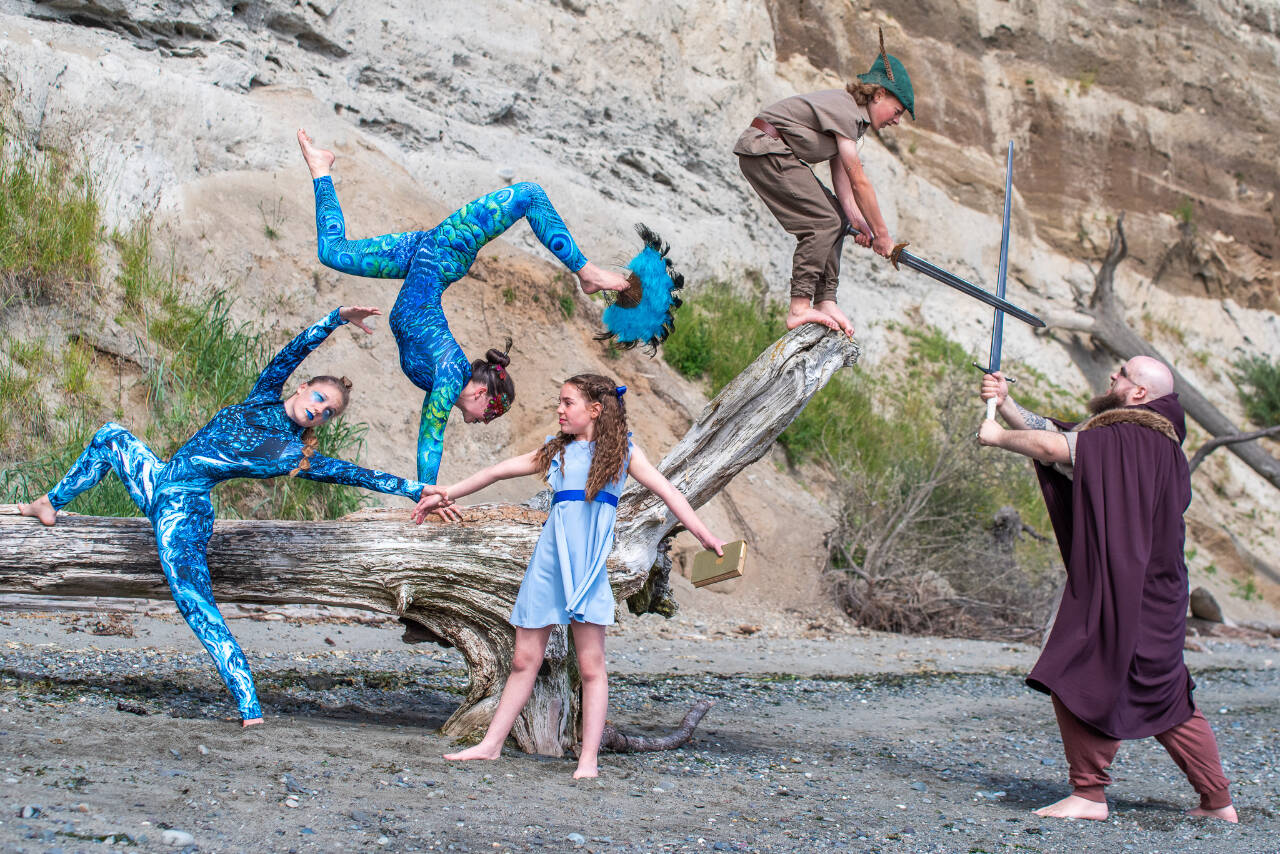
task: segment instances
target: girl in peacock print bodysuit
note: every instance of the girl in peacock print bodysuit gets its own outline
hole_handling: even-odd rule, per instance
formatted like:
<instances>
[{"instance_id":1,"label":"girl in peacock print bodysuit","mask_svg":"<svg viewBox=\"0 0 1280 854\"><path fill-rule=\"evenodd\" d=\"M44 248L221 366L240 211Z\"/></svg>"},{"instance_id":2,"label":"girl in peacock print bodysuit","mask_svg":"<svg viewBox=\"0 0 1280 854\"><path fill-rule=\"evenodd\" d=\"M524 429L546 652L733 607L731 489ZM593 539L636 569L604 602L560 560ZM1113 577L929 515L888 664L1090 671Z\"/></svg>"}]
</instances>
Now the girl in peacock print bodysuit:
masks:
<instances>
[{"instance_id":1,"label":"girl in peacock print bodysuit","mask_svg":"<svg viewBox=\"0 0 1280 854\"><path fill-rule=\"evenodd\" d=\"M82 455L57 485L37 501L20 507L23 514L38 517L45 525L54 525L57 511L114 470L139 508L153 524L161 566L179 610L208 652L237 703L245 727L263 720L247 661L214 602L205 552L215 518L209 492L218 482L241 477L263 479L289 474L319 481L343 484L417 500L433 487L315 453L314 429L344 411L351 381L323 375L305 382L285 401L280 400L284 383L306 357L338 326L349 321L369 333L364 319L379 312L374 308L342 307L302 332L272 359L243 402L222 409L166 462L161 460L125 428L111 422L99 429Z\"/></svg>"},{"instance_id":2,"label":"girl in peacock print bodysuit","mask_svg":"<svg viewBox=\"0 0 1280 854\"><path fill-rule=\"evenodd\" d=\"M417 478L424 483L435 484L442 457L444 431L451 407L458 406L467 423L489 422L506 412L514 399L514 386L505 369L509 362L505 352L489 349L485 360L468 361L451 332L440 301L446 288L465 275L482 247L524 217L537 237L577 277L584 292L625 290L629 283L625 277L592 264L582 255L564 223L538 184L518 183L471 201L431 230L390 234L361 240L346 239L345 224L330 175L334 154L317 148L301 129L297 137L314 182L319 259L327 266L352 275L405 279L388 321L399 346L402 371L426 394L421 415L417 454Z\"/></svg>"}]
</instances>

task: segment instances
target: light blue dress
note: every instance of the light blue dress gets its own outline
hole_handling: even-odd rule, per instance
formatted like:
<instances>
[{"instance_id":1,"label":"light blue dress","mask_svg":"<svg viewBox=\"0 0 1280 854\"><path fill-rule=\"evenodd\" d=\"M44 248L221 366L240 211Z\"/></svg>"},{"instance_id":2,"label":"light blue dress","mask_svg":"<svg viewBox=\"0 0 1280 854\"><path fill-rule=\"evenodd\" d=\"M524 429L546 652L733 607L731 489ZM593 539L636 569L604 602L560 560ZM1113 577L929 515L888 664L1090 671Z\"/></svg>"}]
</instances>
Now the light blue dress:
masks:
<instances>
[{"instance_id":1,"label":"light blue dress","mask_svg":"<svg viewBox=\"0 0 1280 854\"><path fill-rule=\"evenodd\" d=\"M582 500L595 446L593 442L577 441L566 446L562 463L558 457L552 459L547 478L549 485L557 495L534 550L511 615L511 623L517 627L538 628L574 621L605 625L614 624L615 601L609 583L605 563L613 547L617 500L625 483L625 464L619 478L607 484L592 501ZM628 440L628 464L632 444Z\"/></svg>"}]
</instances>

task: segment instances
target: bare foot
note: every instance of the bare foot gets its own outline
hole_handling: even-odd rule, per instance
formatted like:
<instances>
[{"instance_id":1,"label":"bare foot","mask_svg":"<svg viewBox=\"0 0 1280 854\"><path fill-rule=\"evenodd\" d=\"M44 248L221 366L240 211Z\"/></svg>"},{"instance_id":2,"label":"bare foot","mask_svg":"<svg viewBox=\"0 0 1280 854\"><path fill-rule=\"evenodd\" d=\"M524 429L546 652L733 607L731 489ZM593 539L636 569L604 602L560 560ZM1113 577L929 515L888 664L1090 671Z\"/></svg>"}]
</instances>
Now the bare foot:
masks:
<instances>
[{"instance_id":1,"label":"bare foot","mask_svg":"<svg viewBox=\"0 0 1280 854\"><path fill-rule=\"evenodd\" d=\"M242 720L242 728L247 728L256 725L262 724L264 720L262 717L251 719L246 719Z\"/></svg>"},{"instance_id":2,"label":"bare foot","mask_svg":"<svg viewBox=\"0 0 1280 854\"><path fill-rule=\"evenodd\" d=\"M332 152L318 148L304 130L298 129L297 138L304 157L313 179L330 175L330 169L336 158Z\"/></svg>"},{"instance_id":3,"label":"bare foot","mask_svg":"<svg viewBox=\"0 0 1280 854\"><path fill-rule=\"evenodd\" d=\"M811 307L799 310L794 309L789 310L786 319L786 326L788 330L792 330L805 323L816 323L840 331L837 323L832 317L825 313Z\"/></svg>"},{"instance_id":4,"label":"bare foot","mask_svg":"<svg viewBox=\"0 0 1280 854\"><path fill-rule=\"evenodd\" d=\"M619 273L605 270L591 262L587 262L577 273L579 280L580 286L584 294L591 294L602 290L619 291L625 290L629 285L627 278Z\"/></svg>"},{"instance_id":5,"label":"bare foot","mask_svg":"<svg viewBox=\"0 0 1280 854\"><path fill-rule=\"evenodd\" d=\"M21 515L36 517L43 525L51 527L55 525L57 512L49 500L46 494L30 504L18 504Z\"/></svg>"},{"instance_id":6,"label":"bare foot","mask_svg":"<svg viewBox=\"0 0 1280 854\"><path fill-rule=\"evenodd\" d=\"M443 755L444 759L452 761L485 760L495 760L499 758L501 751L500 745L497 749L488 748L483 742L481 743L462 751Z\"/></svg>"},{"instance_id":7,"label":"bare foot","mask_svg":"<svg viewBox=\"0 0 1280 854\"><path fill-rule=\"evenodd\" d=\"M573 779L592 778L598 778L598 767L595 761L588 764L584 764L580 762L573 775Z\"/></svg>"},{"instance_id":8,"label":"bare foot","mask_svg":"<svg viewBox=\"0 0 1280 854\"><path fill-rule=\"evenodd\" d=\"M1216 809L1208 809L1199 807L1186 811L1187 816L1217 818L1232 823L1239 823L1237 811L1232 804L1225 807Z\"/></svg>"},{"instance_id":9,"label":"bare foot","mask_svg":"<svg viewBox=\"0 0 1280 854\"><path fill-rule=\"evenodd\" d=\"M846 316L839 308L835 301L831 300L825 300L816 304L813 308L829 316L847 336L852 337L854 333L854 328Z\"/></svg>"},{"instance_id":10,"label":"bare foot","mask_svg":"<svg viewBox=\"0 0 1280 854\"><path fill-rule=\"evenodd\" d=\"M1101 821L1108 819L1109 812L1106 803L1095 802L1075 795L1071 795L1055 803L1033 811L1035 814L1044 817L1073 818Z\"/></svg>"}]
</instances>

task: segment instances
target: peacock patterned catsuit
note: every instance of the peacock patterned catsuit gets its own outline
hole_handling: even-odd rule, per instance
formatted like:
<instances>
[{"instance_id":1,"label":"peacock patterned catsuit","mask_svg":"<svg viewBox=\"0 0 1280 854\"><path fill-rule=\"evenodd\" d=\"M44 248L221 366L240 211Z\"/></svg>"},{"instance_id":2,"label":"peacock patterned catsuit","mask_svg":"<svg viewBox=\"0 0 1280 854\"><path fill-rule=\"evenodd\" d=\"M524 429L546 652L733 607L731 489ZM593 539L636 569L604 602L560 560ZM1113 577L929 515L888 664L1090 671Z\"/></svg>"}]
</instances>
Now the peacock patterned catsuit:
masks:
<instances>
[{"instance_id":1,"label":"peacock patterned catsuit","mask_svg":"<svg viewBox=\"0 0 1280 854\"><path fill-rule=\"evenodd\" d=\"M161 566L179 610L210 655L237 702L241 716L247 720L262 717L248 663L217 608L212 593L206 551L215 518L209 492L218 482L239 477L264 479L287 474L297 467L303 455L302 428L289 419L281 402L282 385L308 354L344 321L336 310L300 334L274 357L243 402L222 409L165 463L124 427L110 422L99 429L82 455L47 496L55 508L62 508L114 469L135 503L153 524ZM298 476L319 481L349 485L418 500L423 484L315 453Z\"/></svg>"},{"instance_id":2,"label":"peacock patterned catsuit","mask_svg":"<svg viewBox=\"0 0 1280 854\"><path fill-rule=\"evenodd\" d=\"M421 415L417 454L417 478L424 483L435 484L443 453L443 435L450 410L471 377L470 363L451 333L441 303L445 288L465 275L481 248L522 218L527 219L536 237L573 273L587 264L563 221L539 185L523 181L471 201L429 231L397 233L359 240L346 239L345 223L330 176L314 179L319 260L325 265L345 273L367 277L405 279L388 320L399 347L402 370L413 383L426 392Z\"/></svg>"}]
</instances>

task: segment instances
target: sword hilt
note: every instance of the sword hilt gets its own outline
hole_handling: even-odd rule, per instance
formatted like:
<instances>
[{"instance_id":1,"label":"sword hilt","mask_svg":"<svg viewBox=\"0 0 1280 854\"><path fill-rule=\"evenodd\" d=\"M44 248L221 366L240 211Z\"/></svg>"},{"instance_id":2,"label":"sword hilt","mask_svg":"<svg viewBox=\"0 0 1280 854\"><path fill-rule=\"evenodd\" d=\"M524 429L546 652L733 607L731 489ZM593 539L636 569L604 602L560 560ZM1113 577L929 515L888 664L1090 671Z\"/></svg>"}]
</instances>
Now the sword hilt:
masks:
<instances>
[{"instance_id":1,"label":"sword hilt","mask_svg":"<svg viewBox=\"0 0 1280 854\"><path fill-rule=\"evenodd\" d=\"M996 372L987 367L982 366L980 363L972 362L972 366L980 370L985 374L992 374ZM1014 384L1018 381L1014 377L1006 376L1004 378L1007 383Z\"/></svg>"}]
</instances>

